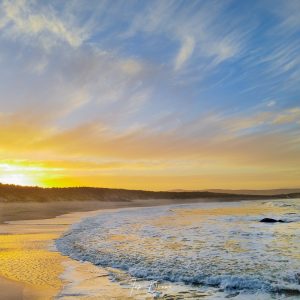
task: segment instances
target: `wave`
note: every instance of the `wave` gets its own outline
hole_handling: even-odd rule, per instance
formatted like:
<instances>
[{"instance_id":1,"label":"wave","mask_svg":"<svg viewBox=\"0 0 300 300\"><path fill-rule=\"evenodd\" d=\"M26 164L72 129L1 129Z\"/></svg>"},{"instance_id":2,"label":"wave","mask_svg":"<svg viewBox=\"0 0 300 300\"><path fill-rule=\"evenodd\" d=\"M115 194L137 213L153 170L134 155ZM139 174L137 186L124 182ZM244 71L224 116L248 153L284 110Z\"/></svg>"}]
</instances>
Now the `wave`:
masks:
<instances>
[{"instance_id":1,"label":"wave","mask_svg":"<svg viewBox=\"0 0 300 300\"><path fill-rule=\"evenodd\" d=\"M143 279L185 283L191 285L213 286L225 291L245 291L253 293L259 290L270 293L300 294L300 277L299 242L299 228L288 224L269 226L253 221L253 216L238 217L230 216L204 216L193 215L193 211L204 205L174 205L157 208L147 208L123 210L116 212L109 212L87 219L76 225L68 232L55 242L58 250L76 260L88 261L96 265L121 269L125 271L132 276ZM282 230L279 226L286 226L286 230Z\"/></svg>"}]
</instances>

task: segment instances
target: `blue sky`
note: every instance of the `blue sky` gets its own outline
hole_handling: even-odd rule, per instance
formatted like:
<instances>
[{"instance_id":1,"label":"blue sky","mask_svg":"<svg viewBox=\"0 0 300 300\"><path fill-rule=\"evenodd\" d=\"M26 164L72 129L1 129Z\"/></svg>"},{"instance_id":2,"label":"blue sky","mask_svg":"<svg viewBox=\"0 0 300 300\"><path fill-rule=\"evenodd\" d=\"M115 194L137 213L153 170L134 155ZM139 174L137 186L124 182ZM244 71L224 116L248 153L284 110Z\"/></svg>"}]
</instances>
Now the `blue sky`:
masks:
<instances>
[{"instance_id":1,"label":"blue sky","mask_svg":"<svg viewBox=\"0 0 300 300\"><path fill-rule=\"evenodd\" d=\"M233 187L235 180L239 181L238 187L271 187L294 186L299 183L300 147L300 2L296 0L226 1L29 1L1 1L0 3L0 135L3 144L0 153L1 164L25 162L29 165L38 165L50 169L49 165L62 170L55 183L61 178L70 177L77 178L76 184L85 184L88 179L114 187L117 183L102 178L144 177L151 182L150 188L171 188L174 174L182 174L182 188ZM144 188L143 184L129 185L129 178L123 186ZM166 184L157 185L163 175ZM102 165L112 164L111 168L103 170ZM224 176L232 180L222 182ZM191 176L196 179L189 185ZM86 168L76 166L86 163ZM273 179L260 181L268 176ZM38 177L31 182L39 182Z\"/></svg>"}]
</instances>

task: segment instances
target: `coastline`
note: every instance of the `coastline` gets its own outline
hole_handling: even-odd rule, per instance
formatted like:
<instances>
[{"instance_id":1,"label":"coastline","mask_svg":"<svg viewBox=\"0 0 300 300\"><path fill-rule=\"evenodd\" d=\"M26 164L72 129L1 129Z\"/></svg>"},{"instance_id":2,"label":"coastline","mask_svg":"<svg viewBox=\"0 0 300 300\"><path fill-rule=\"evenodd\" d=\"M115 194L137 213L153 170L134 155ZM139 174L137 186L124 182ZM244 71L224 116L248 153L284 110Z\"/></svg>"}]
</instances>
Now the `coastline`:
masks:
<instances>
[{"instance_id":1,"label":"coastline","mask_svg":"<svg viewBox=\"0 0 300 300\"><path fill-rule=\"evenodd\" d=\"M106 270L87 262L76 261L56 251L54 241L70 228L74 224L85 218L107 211L118 211L118 209L160 206L172 204L179 204L213 202L225 202L223 201L200 199L196 201L176 200L153 200L142 200L129 203L118 203L114 202L108 203L101 202L98 207L93 206L93 202L87 206L85 201L81 207L74 207L78 210L92 209L88 211L70 212L62 215L62 209L50 209L50 215L55 214L57 216L40 219L37 211L27 210L27 216L31 220L22 220L19 212L26 211L24 205L14 217L20 219L15 221L0 221L0 287L2 294L0 292L0 300L40 300L53 299L57 296L63 300L80 299L81 294L83 299L96 299L87 295L91 292L95 295L104 295L100 299L133 299L127 289L121 288L118 284L111 281ZM140 298L144 299L145 293L140 289ZM72 211L72 202L65 209ZM43 208L47 211L49 203L45 203ZM40 215L47 216L46 211Z\"/></svg>"},{"instance_id":2,"label":"coastline","mask_svg":"<svg viewBox=\"0 0 300 300\"><path fill-rule=\"evenodd\" d=\"M77 212L86 212L105 209L111 209L135 207L158 206L162 205L192 203L214 202L235 201L239 201L246 200L241 197L241 199L231 199L231 200L203 198L195 199L148 199L124 201L84 201L62 201L40 202L0 202L0 224L7 222L23 220L43 219L54 218L61 215Z\"/></svg>"},{"instance_id":3,"label":"coastline","mask_svg":"<svg viewBox=\"0 0 300 300\"><path fill-rule=\"evenodd\" d=\"M51 299L60 293L67 283L68 273L73 272L72 276L84 281L88 279L91 282L96 280L100 293L105 295L105 290L114 291L114 297L122 299L130 298L118 285L111 282L106 271L90 264L82 264L62 255L54 249L54 240L69 229L71 225L78 222L84 218L109 210L117 210L123 208L130 208L152 206L167 205L173 203L181 204L186 203L205 202L207 199L173 200L138 200L130 202L98 202L94 201L77 203L71 202L67 203L38 203L34 205L27 203L22 205L1 203L0 226L0 286L1 290L0 299L11 300L28 300ZM69 295L65 299L73 299ZM96 275L97 279L89 277Z\"/></svg>"},{"instance_id":4,"label":"coastline","mask_svg":"<svg viewBox=\"0 0 300 300\"><path fill-rule=\"evenodd\" d=\"M111 292L116 299L126 299L127 294L115 284L108 279L108 274L105 270L88 263L83 264L61 254L55 249L54 240L66 231L72 224L76 223L85 218L102 212L104 210L97 210L88 212L75 212L58 216L50 219L28 220L13 221L0 225L0 240L1 244L0 259L1 263L0 272L0 285L2 292L0 299L11 300L40 300L53 299L62 292L65 286L69 283L68 278L75 278L79 286L81 281L98 286L103 293L106 290L109 295L108 300L112 296ZM60 297L60 299L70 299L74 298L65 291ZM88 284L85 288L89 288Z\"/></svg>"}]
</instances>

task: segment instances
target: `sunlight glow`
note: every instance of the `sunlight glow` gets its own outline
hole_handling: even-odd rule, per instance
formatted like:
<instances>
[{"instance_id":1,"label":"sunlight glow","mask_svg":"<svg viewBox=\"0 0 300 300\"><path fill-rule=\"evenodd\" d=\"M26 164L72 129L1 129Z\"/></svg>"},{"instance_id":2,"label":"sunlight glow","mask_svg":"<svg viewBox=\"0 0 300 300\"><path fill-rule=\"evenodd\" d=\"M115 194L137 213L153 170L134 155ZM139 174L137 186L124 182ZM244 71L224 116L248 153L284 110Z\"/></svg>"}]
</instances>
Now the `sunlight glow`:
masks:
<instances>
[{"instance_id":1,"label":"sunlight glow","mask_svg":"<svg viewBox=\"0 0 300 300\"><path fill-rule=\"evenodd\" d=\"M39 180L37 180L38 176L45 172L45 169L41 167L31 166L26 165L26 162L17 162L15 163L0 163L0 183L6 184L10 184L28 186L32 186L39 185Z\"/></svg>"},{"instance_id":2,"label":"sunlight glow","mask_svg":"<svg viewBox=\"0 0 300 300\"><path fill-rule=\"evenodd\" d=\"M0 182L4 184L10 184L28 186L32 186L37 184L30 178L30 177L23 174L8 174L10 175L6 175L0 176Z\"/></svg>"}]
</instances>

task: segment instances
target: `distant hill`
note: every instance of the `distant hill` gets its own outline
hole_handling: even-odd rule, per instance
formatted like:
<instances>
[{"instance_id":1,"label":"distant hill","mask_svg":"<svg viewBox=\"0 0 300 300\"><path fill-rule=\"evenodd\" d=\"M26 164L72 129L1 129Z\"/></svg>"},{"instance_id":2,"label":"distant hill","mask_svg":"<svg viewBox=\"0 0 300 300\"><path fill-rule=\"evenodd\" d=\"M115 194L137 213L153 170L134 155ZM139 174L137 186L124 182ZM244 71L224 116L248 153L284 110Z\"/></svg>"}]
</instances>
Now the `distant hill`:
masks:
<instances>
[{"instance_id":1,"label":"distant hill","mask_svg":"<svg viewBox=\"0 0 300 300\"><path fill-rule=\"evenodd\" d=\"M231 193L206 191L162 191L158 192L139 190L113 189L103 188L81 187L59 188L28 187L12 185L0 184L0 202L28 202L32 201L37 202L62 201L87 201L91 200L102 201L128 201L140 199L216 199L221 201L225 201L243 199L263 199L286 198L293 198L300 197L300 193L290 193L288 194L282 193L274 195L268 195L264 194L260 195L256 194L248 194L236 193L237 191Z\"/></svg>"},{"instance_id":2,"label":"distant hill","mask_svg":"<svg viewBox=\"0 0 300 300\"><path fill-rule=\"evenodd\" d=\"M238 190L224 189L217 189L197 190L188 190L180 189L170 190L170 192L205 192L220 193L244 195L280 195L287 194L300 193L300 188L292 188L288 189L277 189L257 190L250 190L242 189Z\"/></svg>"},{"instance_id":3,"label":"distant hill","mask_svg":"<svg viewBox=\"0 0 300 300\"><path fill-rule=\"evenodd\" d=\"M292 189L279 189L259 190L236 190L216 189L212 189L206 190L210 192L221 193L237 194L258 195L272 195L285 194L300 193L300 188L296 188Z\"/></svg>"}]
</instances>

